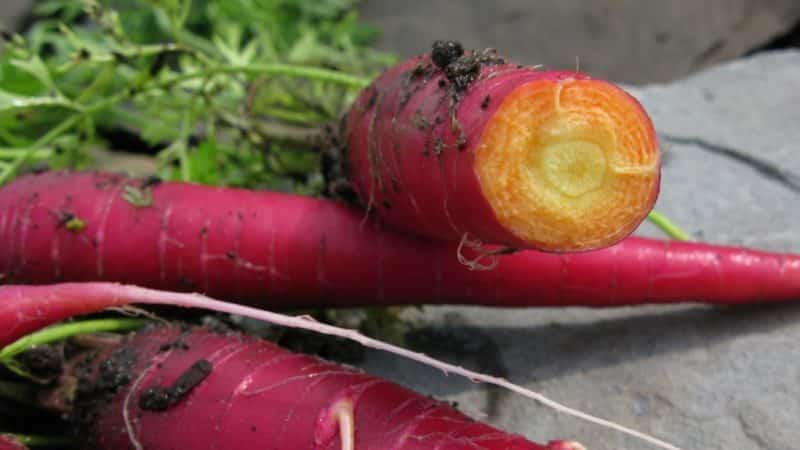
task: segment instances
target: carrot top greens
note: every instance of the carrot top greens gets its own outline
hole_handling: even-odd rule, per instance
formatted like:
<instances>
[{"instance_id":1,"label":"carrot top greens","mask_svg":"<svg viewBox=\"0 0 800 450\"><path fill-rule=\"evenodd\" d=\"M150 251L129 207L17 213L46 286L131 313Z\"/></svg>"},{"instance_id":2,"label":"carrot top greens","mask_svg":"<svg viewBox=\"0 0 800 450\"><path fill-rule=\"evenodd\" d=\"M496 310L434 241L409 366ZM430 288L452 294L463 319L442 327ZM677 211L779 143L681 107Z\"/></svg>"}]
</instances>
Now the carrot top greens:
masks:
<instances>
[{"instance_id":1,"label":"carrot top greens","mask_svg":"<svg viewBox=\"0 0 800 450\"><path fill-rule=\"evenodd\" d=\"M94 168L158 173L162 178L212 184L319 194L324 190L318 151L321 126L334 122L375 74L396 61L394 56L369 48L378 31L357 21L356 0L228 0L224 1L202 0L44 0L36 4L27 29L20 34L2 31L3 51L0 55L0 186L24 171L42 168ZM157 158L137 158L135 166L106 149L152 154ZM671 237L679 237L671 227L662 227Z\"/></svg>"},{"instance_id":2,"label":"carrot top greens","mask_svg":"<svg viewBox=\"0 0 800 450\"><path fill-rule=\"evenodd\" d=\"M322 188L313 130L337 117L348 106L358 89L379 70L394 61L392 57L368 48L377 31L358 23L354 0L329 0L310 2L295 0L231 0L220 2L206 0L122 1L102 0L48 0L36 4L32 25L22 34L3 33L5 48L0 58L0 185L24 170L44 165L55 168L103 165L102 148L150 153L158 156L153 168L164 178L205 183L317 193Z\"/></svg>"}]
</instances>

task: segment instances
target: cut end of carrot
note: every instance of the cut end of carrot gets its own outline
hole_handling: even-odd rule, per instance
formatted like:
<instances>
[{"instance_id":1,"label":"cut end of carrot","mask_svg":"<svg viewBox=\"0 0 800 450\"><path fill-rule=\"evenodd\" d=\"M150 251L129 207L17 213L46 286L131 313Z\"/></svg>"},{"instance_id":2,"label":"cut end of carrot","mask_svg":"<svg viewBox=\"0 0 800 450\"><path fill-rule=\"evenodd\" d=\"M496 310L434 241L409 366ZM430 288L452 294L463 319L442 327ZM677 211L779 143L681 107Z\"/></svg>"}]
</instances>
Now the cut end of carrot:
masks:
<instances>
[{"instance_id":1,"label":"cut end of carrot","mask_svg":"<svg viewBox=\"0 0 800 450\"><path fill-rule=\"evenodd\" d=\"M483 192L501 224L533 247L550 251L578 251L609 246L629 235L653 207L657 195L660 175L660 158L656 136L650 119L635 99L616 86L600 80L566 78L559 80L538 80L521 85L507 96L487 123L476 151L475 169Z\"/></svg>"}]
</instances>

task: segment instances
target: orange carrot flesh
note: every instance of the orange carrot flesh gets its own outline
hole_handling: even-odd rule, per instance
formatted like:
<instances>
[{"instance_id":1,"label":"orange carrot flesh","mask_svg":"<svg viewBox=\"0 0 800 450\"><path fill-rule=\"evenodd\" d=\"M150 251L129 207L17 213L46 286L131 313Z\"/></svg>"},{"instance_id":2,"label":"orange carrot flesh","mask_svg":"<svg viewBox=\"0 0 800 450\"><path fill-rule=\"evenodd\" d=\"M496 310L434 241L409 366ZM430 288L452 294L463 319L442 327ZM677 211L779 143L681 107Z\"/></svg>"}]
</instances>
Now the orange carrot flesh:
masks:
<instances>
[{"instance_id":1,"label":"orange carrot flesh","mask_svg":"<svg viewBox=\"0 0 800 450\"><path fill-rule=\"evenodd\" d=\"M617 87L600 80L568 79L542 80L522 85L510 93L487 123L477 149L475 166L482 189L500 222L522 239L544 250L601 248L617 242L632 232L650 210L657 196L660 170L658 146L651 123L637 102Z\"/></svg>"},{"instance_id":2,"label":"orange carrot flesh","mask_svg":"<svg viewBox=\"0 0 800 450\"><path fill-rule=\"evenodd\" d=\"M435 52L412 58L388 70L363 91L346 117L343 135L346 146L344 173L367 210L394 228L419 235L455 241L470 237L489 244L557 252L579 251L610 246L628 235L644 218L657 199L661 158L651 120L635 99L613 84L573 71L544 71L515 64L486 50L445 58Z\"/></svg>"}]
</instances>

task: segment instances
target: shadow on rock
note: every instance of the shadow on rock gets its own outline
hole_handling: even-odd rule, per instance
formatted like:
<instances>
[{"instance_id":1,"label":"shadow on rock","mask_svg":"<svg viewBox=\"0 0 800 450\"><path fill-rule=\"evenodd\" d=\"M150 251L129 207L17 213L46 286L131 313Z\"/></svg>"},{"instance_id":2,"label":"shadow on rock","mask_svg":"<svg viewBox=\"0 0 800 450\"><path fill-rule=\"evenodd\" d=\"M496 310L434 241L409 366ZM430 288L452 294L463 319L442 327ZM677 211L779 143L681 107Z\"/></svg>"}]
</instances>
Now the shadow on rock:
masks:
<instances>
[{"instance_id":1,"label":"shadow on rock","mask_svg":"<svg viewBox=\"0 0 800 450\"><path fill-rule=\"evenodd\" d=\"M628 362L706 347L745 335L775 333L786 327L800 325L800 303L734 307L699 307L674 311L649 312L583 323L553 323L536 325L529 328L499 326L479 327L467 324L468 319L459 313L449 315L446 322L456 322L442 326L418 328L407 336L408 345L412 348L438 358L482 372L508 378L518 383L527 383L559 378L571 373L612 366ZM440 396L459 394L474 387L469 381L451 376L441 383L433 380L444 378L432 369L426 368L412 372L391 361L392 355L371 354L367 370L376 371L411 386L428 386ZM497 415L508 392L492 386L485 386L486 399L482 409L490 418Z\"/></svg>"}]
</instances>

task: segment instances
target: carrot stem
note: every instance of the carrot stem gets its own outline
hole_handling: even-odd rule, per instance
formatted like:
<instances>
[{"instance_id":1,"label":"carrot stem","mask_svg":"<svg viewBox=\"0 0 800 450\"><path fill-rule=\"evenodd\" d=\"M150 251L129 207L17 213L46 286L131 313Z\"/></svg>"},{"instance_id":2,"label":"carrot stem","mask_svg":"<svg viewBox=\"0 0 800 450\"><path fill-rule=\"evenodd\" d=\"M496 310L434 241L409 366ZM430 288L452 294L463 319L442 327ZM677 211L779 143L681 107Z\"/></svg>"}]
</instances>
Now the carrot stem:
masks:
<instances>
[{"instance_id":1,"label":"carrot stem","mask_svg":"<svg viewBox=\"0 0 800 450\"><path fill-rule=\"evenodd\" d=\"M37 345L41 345L60 341L77 335L98 332L130 331L140 328L145 323L142 319L120 318L100 319L65 323L46 328L23 337L0 350L0 363L4 363L19 354Z\"/></svg>"},{"instance_id":2,"label":"carrot stem","mask_svg":"<svg viewBox=\"0 0 800 450\"><path fill-rule=\"evenodd\" d=\"M83 114L77 114L69 117L56 126L26 149L6 168L0 174L0 186L11 180L16 173L18 169L46 145L76 124Z\"/></svg>"},{"instance_id":3,"label":"carrot stem","mask_svg":"<svg viewBox=\"0 0 800 450\"><path fill-rule=\"evenodd\" d=\"M166 79L156 85L164 87L198 78L204 78L219 74L232 74L241 73L261 75L287 76L298 78L303 78L343 85L356 88L364 88L371 82L367 78L355 76L342 72L312 67L277 63L257 64L245 66L220 66L201 71L193 72Z\"/></svg>"},{"instance_id":4,"label":"carrot stem","mask_svg":"<svg viewBox=\"0 0 800 450\"><path fill-rule=\"evenodd\" d=\"M692 240L691 236L678 225L671 220L665 215L653 209L648 215L648 220L662 230L666 235L675 240L688 241Z\"/></svg>"}]
</instances>

